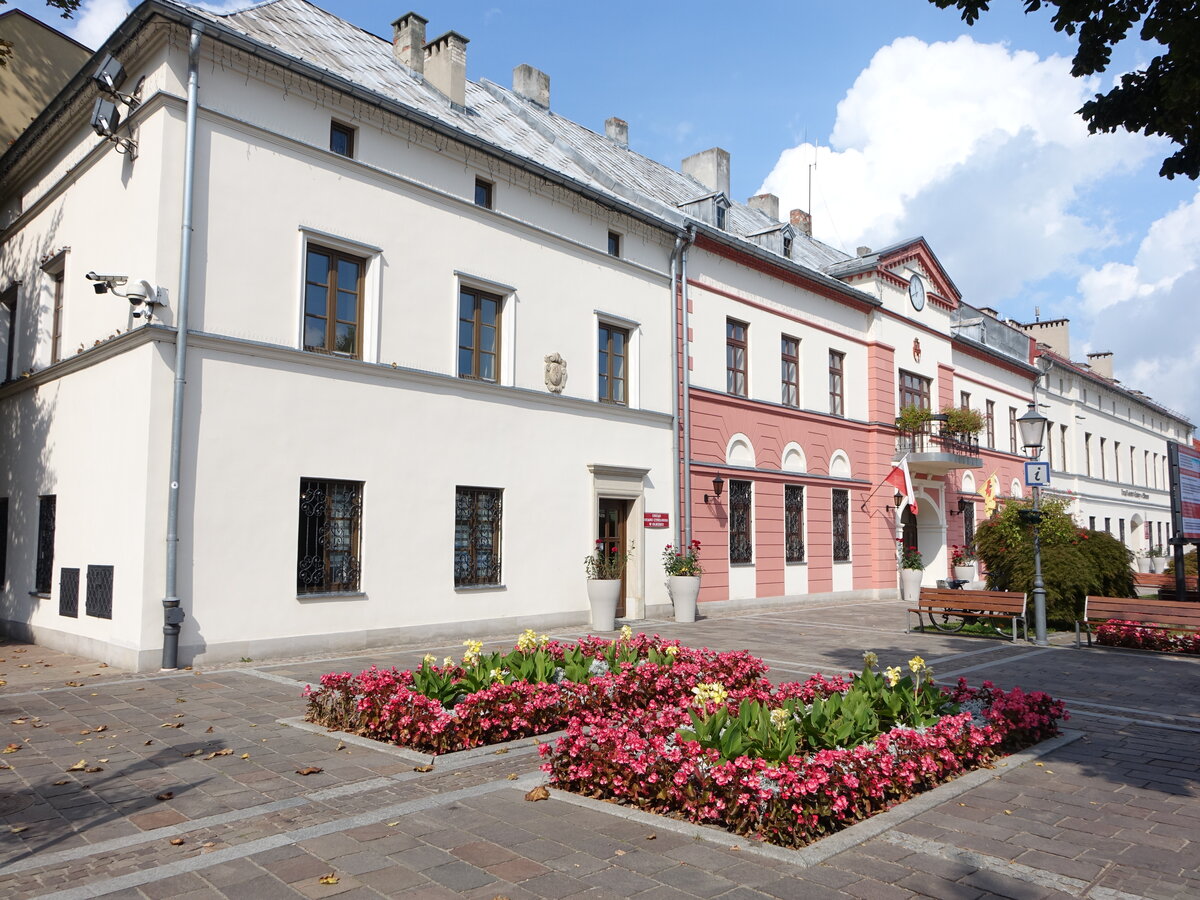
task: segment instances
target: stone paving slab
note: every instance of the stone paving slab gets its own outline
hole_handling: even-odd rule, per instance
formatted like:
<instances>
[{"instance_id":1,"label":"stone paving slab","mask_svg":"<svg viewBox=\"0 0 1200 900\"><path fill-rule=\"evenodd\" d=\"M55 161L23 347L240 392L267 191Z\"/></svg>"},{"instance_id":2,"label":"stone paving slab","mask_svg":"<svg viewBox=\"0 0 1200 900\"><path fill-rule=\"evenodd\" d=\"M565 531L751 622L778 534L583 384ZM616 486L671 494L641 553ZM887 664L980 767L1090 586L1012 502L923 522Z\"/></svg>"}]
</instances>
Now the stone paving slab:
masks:
<instances>
[{"instance_id":1,"label":"stone paving slab","mask_svg":"<svg viewBox=\"0 0 1200 900\"><path fill-rule=\"evenodd\" d=\"M541 781L533 751L438 762L430 773L416 773L411 761L372 748L277 724L302 712L301 687L329 671L357 671L372 664L411 666L426 653L458 656L462 646L388 648L372 654L243 664L164 676L138 676L58 658L38 647L3 646L0 671L11 674L15 657L43 659L41 667L18 668L0 694L0 742L22 744L0 772L0 897L91 897L509 897L782 898L805 897L1200 897L1200 818L1195 747L1200 746L1200 660L1099 649L1046 648L938 633L905 633L903 603L876 601L861 603L812 602L703 619L693 625L642 622L638 629L720 649L748 649L768 660L776 681L860 669L863 650L874 650L886 666L921 654L944 680L992 681L1066 697L1082 739L1027 764L999 769L953 799L938 800L906 821L811 866L760 856L738 839L699 842L657 823L634 822L617 807L585 809L557 797L529 804L521 788ZM101 772L65 772L81 758ZM297 775L305 765L323 768L319 775ZM500 648L516 637L492 636Z\"/></svg>"}]
</instances>

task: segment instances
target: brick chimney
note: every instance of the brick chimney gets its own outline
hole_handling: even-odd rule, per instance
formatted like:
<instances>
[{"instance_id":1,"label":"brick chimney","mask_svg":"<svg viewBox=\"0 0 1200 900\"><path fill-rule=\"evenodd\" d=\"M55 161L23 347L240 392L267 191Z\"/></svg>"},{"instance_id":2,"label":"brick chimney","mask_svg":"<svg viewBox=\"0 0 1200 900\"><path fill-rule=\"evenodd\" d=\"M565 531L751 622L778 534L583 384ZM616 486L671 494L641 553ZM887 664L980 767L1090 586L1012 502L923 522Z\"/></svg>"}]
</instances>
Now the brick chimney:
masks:
<instances>
[{"instance_id":1,"label":"brick chimney","mask_svg":"<svg viewBox=\"0 0 1200 900\"><path fill-rule=\"evenodd\" d=\"M1087 353L1088 364L1094 373L1110 380L1113 380L1113 353L1108 351L1103 352Z\"/></svg>"},{"instance_id":2,"label":"brick chimney","mask_svg":"<svg viewBox=\"0 0 1200 900\"><path fill-rule=\"evenodd\" d=\"M425 29L428 21L414 12L409 12L393 22L393 53L396 60L418 74L423 74L424 64Z\"/></svg>"},{"instance_id":3,"label":"brick chimney","mask_svg":"<svg viewBox=\"0 0 1200 900\"><path fill-rule=\"evenodd\" d=\"M801 209L791 209L789 216L789 220L799 233L810 236L812 235L812 218L810 213Z\"/></svg>"},{"instance_id":4,"label":"brick chimney","mask_svg":"<svg viewBox=\"0 0 1200 900\"><path fill-rule=\"evenodd\" d=\"M544 108L550 108L550 79L547 74L527 64L522 64L514 68L512 86L513 92L527 99Z\"/></svg>"},{"instance_id":5,"label":"brick chimney","mask_svg":"<svg viewBox=\"0 0 1200 900\"><path fill-rule=\"evenodd\" d=\"M767 214L772 220L779 221L779 199L775 194L768 193L753 196L748 199L747 203L750 207L761 211Z\"/></svg>"},{"instance_id":6,"label":"brick chimney","mask_svg":"<svg viewBox=\"0 0 1200 900\"><path fill-rule=\"evenodd\" d=\"M681 171L700 182L712 191L723 193L727 198L730 193L730 153L720 148L712 148L685 158L681 164Z\"/></svg>"},{"instance_id":7,"label":"brick chimney","mask_svg":"<svg viewBox=\"0 0 1200 900\"><path fill-rule=\"evenodd\" d=\"M616 117L610 117L605 122L605 133L608 139L622 146L628 146L628 124L626 121Z\"/></svg>"},{"instance_id":8,"label":"brick chimney","mask_svg":"<svg viewBox=\"0 0 1200 900\"><path fill-rule=\"evenodd\" d=\"M466 45L470 40L454 31L450 31L428 43L424 49L425 78L427 82L446 95L455 104L465 107L466 55Z\"/></svg>"}]
</instances>

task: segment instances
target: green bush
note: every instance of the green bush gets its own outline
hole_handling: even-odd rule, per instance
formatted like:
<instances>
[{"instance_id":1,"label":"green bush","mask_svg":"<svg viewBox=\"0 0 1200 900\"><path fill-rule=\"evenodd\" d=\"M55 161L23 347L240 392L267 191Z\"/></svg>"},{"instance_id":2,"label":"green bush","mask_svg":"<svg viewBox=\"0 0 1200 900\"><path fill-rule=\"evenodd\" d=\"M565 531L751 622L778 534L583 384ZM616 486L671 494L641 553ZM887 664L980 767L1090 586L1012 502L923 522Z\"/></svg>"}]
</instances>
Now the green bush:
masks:
<instances>
[{"instance_id":1,"label":"green bush","mask_svg":"<svg viewBox=\"0 0 1200 900\"><path fill-rule=\"evenodd\" d=\"M1086 595L1136 597L1131 568L1131 554L1117 539L1108 533L1079 529L1066 510L1067 502L1053 497L1042 500L1041 540L1043 581L1046 592L1047 622L1056 626L1069 627L1082 611ZM975 536L976 551L987 568L989 589L1032 593L1034 577L1033 550L1033 525L1022 521L1021 511L1033 508L1030 501L1010 500L990 519L980 525Z\"/></svg>"},{"instance_id":2,"label":"green bush","mask_svg":"<svg viewBox=\"0 0 1200 900\"><path fill-rule=\"evenodd\" d=\"M1196 576L1198 572L1198 567L1197 554L1195 550L1188 550L1184 556L1184 570L1186 575L1191 576ZM1174 575L1175 571L1174 552L1174 547L1166 547L1168 562L1164 571L1167 574Z\"/></svg>"}]
</instances>

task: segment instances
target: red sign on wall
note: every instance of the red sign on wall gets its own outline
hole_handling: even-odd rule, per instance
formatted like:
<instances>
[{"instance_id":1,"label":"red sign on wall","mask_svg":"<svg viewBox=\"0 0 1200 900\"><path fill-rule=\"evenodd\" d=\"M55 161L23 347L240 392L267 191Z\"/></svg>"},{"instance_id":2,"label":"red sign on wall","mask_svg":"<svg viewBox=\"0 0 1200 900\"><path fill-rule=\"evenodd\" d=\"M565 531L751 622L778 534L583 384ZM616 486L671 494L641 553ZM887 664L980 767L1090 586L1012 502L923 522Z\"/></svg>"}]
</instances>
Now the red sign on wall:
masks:
<instances>
[{"instance_id":1,"label":"red sign on wall","mask_svg":"<svg viewBox=\"0 0 1200 900\"><path fill-rule=\"evenodd\" d=\"M644 528L669 528L669 514L665 513L652 513L648 512L644 514Z\"/></svg>"}]
</instances>

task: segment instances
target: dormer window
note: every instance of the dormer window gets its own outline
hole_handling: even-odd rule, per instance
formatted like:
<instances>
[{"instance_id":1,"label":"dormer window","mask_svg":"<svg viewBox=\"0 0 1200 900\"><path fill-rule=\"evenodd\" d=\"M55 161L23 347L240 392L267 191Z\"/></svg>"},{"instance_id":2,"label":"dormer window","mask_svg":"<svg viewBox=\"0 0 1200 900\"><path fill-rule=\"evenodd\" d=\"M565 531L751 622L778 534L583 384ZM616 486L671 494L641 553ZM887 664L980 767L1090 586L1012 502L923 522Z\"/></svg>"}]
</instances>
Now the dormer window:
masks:
<instances>
[{"instance_id":1,"label":"dormer window","mask_svg":"<svg viewBox=\"0 0 1200 900\"><path fill-rule=\"evenodd\" d=\"M721 230L727 230L727 211L730 206L730 202L724 193L714 192L679 203L679 208L689 215Z\"/></svg>"},{"instance_id":2,"label":"dormer window","mask_svg":"<svg viewBox=\"0 0 1200 900\"><path fill-rule=\"evenodd\" d=\"M788 235L784 235L783 240L783 255L788 258L791 258L793 243L793 238Z\"/></svg>"},{"instance_id":3,"label":"dormer window","mask_svg":"<svg viewBox=\"0 0 1200 900\"><path fill-rule=\"evenodd\" d=\"M726 230L726 208L718 203L715 210L715 222L717 229Z\"/></svg>"}]
</instances>

